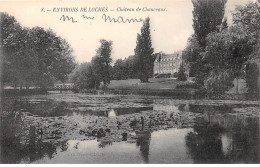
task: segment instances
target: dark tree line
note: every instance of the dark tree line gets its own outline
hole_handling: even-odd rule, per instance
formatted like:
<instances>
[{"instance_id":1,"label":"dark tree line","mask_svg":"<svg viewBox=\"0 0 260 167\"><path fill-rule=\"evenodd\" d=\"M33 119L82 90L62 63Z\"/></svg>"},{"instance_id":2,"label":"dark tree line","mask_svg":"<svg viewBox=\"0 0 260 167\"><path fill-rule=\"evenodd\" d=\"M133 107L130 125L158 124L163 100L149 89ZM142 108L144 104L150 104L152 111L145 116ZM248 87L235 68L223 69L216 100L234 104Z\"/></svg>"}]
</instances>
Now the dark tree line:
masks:
<instances>
[{"instance_id":1,"label":"dark tree line","mask_svg":"<svg viewBox=\"0 0 260 167\"><path fill-rule=\"evenodd\" d=\"M67 41L58 36L50 29L46 30L40 27L27 28L20 25L13 16L9 16L9 15L5 13L1 13L1 19L0 23L1 27L1 41L0 45L3 52L2 63L2 80L4 84L23 87L24 86L28 87L33 86L44 88L50 86L55 82L59 81L64 83L68 78L68 76L75 67L75 61L72 55L72 50L70 46Z\"/></svg>"},{"instance_id":2,"label":"dark tree line","mask_svg":"<svg viewBox=\"0 0 260 167\"><path fill-rule=\"evenodd\" d=\"M112 78L116 80L123 80L133 78L137 78L137 74L136 76L137 71L135 67L135 56L130 56L124 59L125 60L120 59L116 60L112 69Z\"/></svg>"},{"instance_id":3,"label":"dark tree line","mask_svg":"<svg viewBox=\"0 0 260 167\"><path fill-rule=\"evenodd\" d=\"M112 69L111 75L112 74L111 78L115 80L135 79L137 78L140 79L140 74L142 72L142 68L140 73L139 69L138 67L137 69L138 63L138 59L136 55L132 55L134 56L130 56L124 59L117 59ZM157 53L156 54L152 54L152 61L148 62L151 63L148 65L152 67L149 69L149 73L148 78L152 77L153 75L153 64L156 57Z\"/></svg>"}]
</instances>

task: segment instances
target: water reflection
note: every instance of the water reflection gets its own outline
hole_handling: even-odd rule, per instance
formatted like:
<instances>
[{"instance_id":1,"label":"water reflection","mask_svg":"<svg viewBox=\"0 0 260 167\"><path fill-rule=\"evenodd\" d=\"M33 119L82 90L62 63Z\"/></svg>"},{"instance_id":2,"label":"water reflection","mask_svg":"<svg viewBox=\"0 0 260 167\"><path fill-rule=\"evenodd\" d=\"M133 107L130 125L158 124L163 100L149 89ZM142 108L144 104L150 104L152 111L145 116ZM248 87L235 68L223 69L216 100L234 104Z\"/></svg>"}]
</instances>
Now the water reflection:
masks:
<instances>
[{"instance_id":1,"label":"water reflection","mask_svg":"<svg viewBox=\"0 0 260 167\"><path fill-rule=\"evenodd\" d=\"M98 145L99 148L105 148L107 146L111 146L112 144L112 142L108 141L100 141L100 143Z\"/></svg>"},{"instance_id":2,"label":"water reflection","mask_svg":"<svg viewBox=\"0 0 260 167\"><path fill-rule=\"evenodd\" d=\"M150 132L146 132L142 134L137 138L136 144L139 148L140 146L140 151L143 159L145 163L149 163L149 150L151 137L151 133Z\"/></svg>"},{"instance_id":3,"label":"water reflection","mask_svg":"<svg viewBox=\"0 0 260 167\"><path fill-rule=\"evenodd\" d=\"M256 118L245 118L247 119L237 121L232 128L231 134L231 138L232 142L230 148L230 149L227 155L231 162L235 162L254 163L259 163L259 120Z\"/></svg>"},{"instance_id":4,"label":"water reflection","mask_svg":"<svg viewBox=\"0 0 260 167\"><path fill-rule=\"evenodd\" d=\"M218 124L217 122L213 122L209 119L201 118L194 126L194 131L187 134L185 138L188 151L194 160L195 163L259 163L259 123L258 118L253 118L233 119L229 119L229 123L233 123L231 127L230 124ZM214 114L212 117L215 118Z\"/></svg>"},{"instance_id":5,"label":"water reflection","mask_svg":"<svg viewBox=\"0 0 260 167\"><path fill-rule=\"evenodd\" d=\"M45 157L47 157L50 159L52 159L53 158L55 153L56 153L56 146L50 143L42 143L41 140L39 140L33 144L25 144L25 145L18 142L12 143L12 146L1 143L1 163L12 163L10 164L17 163L31 163L35 161L39 160Z\"/></svg>"},{"instance_id":6,"label":"water reflection","mask_svg":"<svg viewBox=\"0 0 260 167\"><path fill-rule=\"evenodd\" d=\"M190 155L191 155L194 160L195 163L225 163L224 154L222 150L221 132L225 131L224 130L220 125L216 124L211 124L207 121L204 119L200 119L194 126L194 130L193 132L189 132L185 138L187 147Z\"/></svg>"}]
</instances>

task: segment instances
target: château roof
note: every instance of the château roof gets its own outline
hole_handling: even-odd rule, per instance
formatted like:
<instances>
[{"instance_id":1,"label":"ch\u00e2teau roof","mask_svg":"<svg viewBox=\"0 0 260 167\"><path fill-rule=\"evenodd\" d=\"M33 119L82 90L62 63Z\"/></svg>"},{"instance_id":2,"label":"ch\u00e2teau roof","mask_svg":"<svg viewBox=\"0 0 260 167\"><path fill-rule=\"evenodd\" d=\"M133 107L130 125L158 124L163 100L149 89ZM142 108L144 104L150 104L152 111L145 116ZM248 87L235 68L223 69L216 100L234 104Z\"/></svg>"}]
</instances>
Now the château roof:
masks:
<instances>
[{"instance_id":1,"label":"ch\u00e2teau roof","mask_svg":"<svg viewBox=\"0 0 260 167\"><path fill-rule=\"evenodd\" d=\"M158 53L156 57L156 61L157 61L161 59L170 58L181 59L182 53L183 52L179 51L171 54L166 54L162 52Z\"/></svg>"}]
</instances>

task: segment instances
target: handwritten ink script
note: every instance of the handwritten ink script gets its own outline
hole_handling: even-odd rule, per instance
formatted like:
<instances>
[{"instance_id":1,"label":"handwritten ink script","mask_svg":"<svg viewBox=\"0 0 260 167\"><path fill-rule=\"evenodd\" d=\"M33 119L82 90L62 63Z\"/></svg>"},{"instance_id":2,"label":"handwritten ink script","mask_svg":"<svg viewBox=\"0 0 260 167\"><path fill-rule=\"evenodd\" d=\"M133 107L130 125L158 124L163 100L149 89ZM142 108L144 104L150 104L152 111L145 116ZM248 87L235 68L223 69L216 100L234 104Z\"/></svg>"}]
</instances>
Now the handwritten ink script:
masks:
<instances>
[{"instance_id":1,"label":"handwritten ink script","mask_svg":"<svg viewBox=\"0 0 260 167\"><path fill-rule=\"evenodd\" d=\"M144 20L140 18L138 19L132 19L134 18L128 19L123 18L125 17L119 16L116 18L111 17L106 15L107 14L103 14L102 17L102 18L105 22L109 22L122 23L128 23L137 22L141 22Z\"/></svg>"},{"instance_id":2,"label":"handwritten ink script","mask_svg":"<svg viewBox=\"0 0 260 167\"><path fill-rule=\"evenodd\" d=\"M139 22L143 22L143 19L141 18L138 19L134 18L125 18L121 16L116 17L116 18L109 16L105 14L103 14L102 17L101 17L104 22L108 22L112 23L110 22L119 23L128 23ZM63 15L60 17L60 21L64 21L63 22L67 21L73 23L77 23L78 21L73 17L67 15ZM82 15L81 18L83 18L87 20L94 20L95 18L96 17L85 16L87 15Z\"/></svg>"},{"instance_id":3,"label":"handwritten ink script","mask_svg":"<svg viewBox=\"0 0 260 167\"><path fill-rule=\"evenodd\" d=\"M62 15L60 19L60 21L71 21L72 23L76 23L77 22L73 17Z\"/></svg>"}]
</instances>

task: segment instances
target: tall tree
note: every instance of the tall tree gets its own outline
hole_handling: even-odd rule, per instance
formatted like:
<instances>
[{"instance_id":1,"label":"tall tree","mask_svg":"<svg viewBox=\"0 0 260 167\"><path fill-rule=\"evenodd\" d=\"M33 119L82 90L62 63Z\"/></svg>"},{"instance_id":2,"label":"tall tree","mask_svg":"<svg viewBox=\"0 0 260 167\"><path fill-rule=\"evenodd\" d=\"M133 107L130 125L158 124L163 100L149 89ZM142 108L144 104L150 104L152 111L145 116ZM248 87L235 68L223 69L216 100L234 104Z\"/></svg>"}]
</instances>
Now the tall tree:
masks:
<instances>
[{"instance_id":1,"label":"tall tree","mask_svg":"<svg viewBox=\"0 0 260 167\"><path fill-rule=\"evenodd\" d=\"M100 41L101 45L96 51L96 56L92 58L92 61L91 61L93 68L94 72L98 79L97 82L101 82L101 80L106 87L110 82L110 65L112 61L111 57L112 47L113 42L102 39Z\"/></svg>"},{"instance_id":2,"label":"tall tree","mask_svg":"<svg viewBox=\"0 0 260 167\"><path fill-rule=\"evenodd\" d=\"M193 6L193 25L194 31L198 39L199 43L204 49L206 45L206 37L208 34L217 30L217 26L221 25L223 18L225 10L225 4L228 0L192 0Z\"/></svg>"},{"instance_id":3,"label":"tall tree","mask_svg":"<svg viewBox=\"0 0 260 167\"><path fill-rule=\"evenodd\" d=\"M152 55L154 51L153 47L152 49L152 44L150 30L150 17L146 18L141 29L141 34L138 34L137 37L137 45L135 51L136 61L135 63L137 67L136 69L138 70L138 78L143 82L148 82L149 77L151 77L153 73L153 59Z\"/></svg>"},{"instance_id":4,"label":"tall tree","mask_svg":"<svg viewBox=\"0 0 260 167\"><path fill-rule=\"evenodd\" d=\"M196 37L200 47L203 50L198 54L196 53L192 55L196 56L196 61L194 58L190 63L194 66L193 70L197 68L198 70L193 71L196 78L196 81L198 85L204 86L204 82L209 72L209 67L207 66L207 62L203 59L204 55L203 51L205 50L206 44L206 38L209 33L213 32L218 31L223 19L225 8L225 4L227 0L192 0L193 6L193 24L194 34Z\"/></svg>"}]
</instances>

